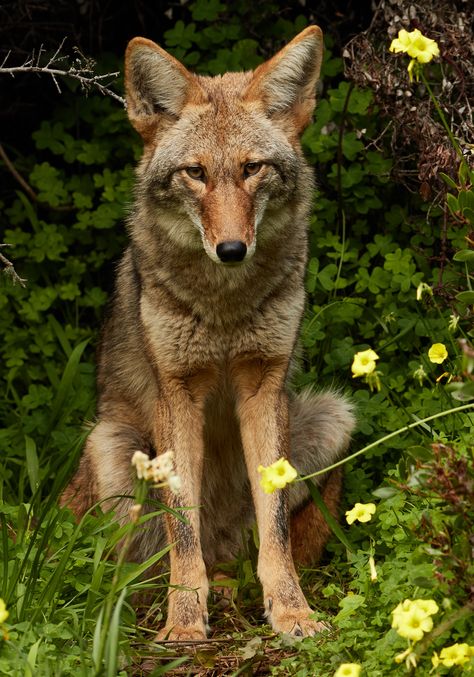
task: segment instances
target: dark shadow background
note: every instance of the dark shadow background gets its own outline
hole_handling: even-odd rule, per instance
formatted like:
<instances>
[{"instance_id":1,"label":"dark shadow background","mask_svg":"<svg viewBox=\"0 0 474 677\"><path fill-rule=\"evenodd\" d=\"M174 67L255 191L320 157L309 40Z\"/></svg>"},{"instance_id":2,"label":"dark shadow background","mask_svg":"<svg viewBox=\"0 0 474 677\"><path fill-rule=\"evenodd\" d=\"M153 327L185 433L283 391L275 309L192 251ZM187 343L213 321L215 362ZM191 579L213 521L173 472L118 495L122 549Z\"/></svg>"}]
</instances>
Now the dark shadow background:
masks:
<instances>
[{"instance_id":1,"label":"dark shadow background","mask_svg":"<svg viewBox=\"0 0 474 677\"><path fill-rule=\"evenodd\" d=\"M71 55L73 47L78 47L85 56L101 61L112 55L121 61L128 40L139 34L159 42L164 33L180 19L189 20L189 2L162 0L149 1L145 0L58 0L51 2L44 0L21 0L17 2L0 2L0 63L8 56L7 66L20 66L34 51L44 48L48 54L54 52L65 37L63 53ZM36 74L21 74L13 78L8 75L1 75L0 88L2 105L0 107L1 141L13 143L18 149L25 149L30 142L29 136L42 119L46 119L57 100L58 92L50 77ZM277 15L290 19L302 14L311 22L320 25L324 32L332 34L335 44L335 53L352 37L369 26L373 13L370 0L322 0L318 1L289 0L275 3ZM255 24L255 7L252 24L248 24L249 37L259 41L262 33ZM261 5L267 15L268 10L264 1ZM262 51L265 55L265 45L262 39ZM236 8L241 4L237 1L232 6Z\"/></svg>"}]
</instances>

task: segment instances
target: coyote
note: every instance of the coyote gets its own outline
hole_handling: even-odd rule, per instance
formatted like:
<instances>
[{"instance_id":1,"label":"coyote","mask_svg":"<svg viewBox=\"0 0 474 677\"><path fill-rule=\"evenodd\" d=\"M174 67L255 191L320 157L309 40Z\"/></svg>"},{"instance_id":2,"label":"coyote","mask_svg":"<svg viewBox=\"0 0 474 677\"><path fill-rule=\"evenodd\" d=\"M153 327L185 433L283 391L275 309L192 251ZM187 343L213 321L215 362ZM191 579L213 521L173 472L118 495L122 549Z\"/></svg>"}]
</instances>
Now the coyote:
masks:
<instances>
[{"instance_id":1,"label":"coyote","mask_svg":"<svg viewBox=\"0 0 474 677\"><path fill-rule=\"evenodd\" d=\"M302 482L269 495L262 490L257 469L286 456L303 475L325 467L345 455L354 421L349 402L335 392L292 394L288 386L305 300L304 279L307 256L307 222L313 191L312 172L303 158L299 137L312 118L322 55L322 32L311 25L256 70L211 77L194 75L153 41L139 37L131 40L126 50L125 75L128 117L144 140L144 153L137 170L134 206L127 222L131 242L120 263L111 310L104 327L98 359L98 420L89 437L77 472L61 499L79 515L104 498L133 495L132 455L137 449L155 455L172 449L181 486L178 494L163 489L158 497L175 511L192 506L179 521L171 512L148 522L135 539L132 556L143 561L169 541L171 548L167 623L159 636L182 641L206 637L208 577L214 566L238 554L243 528L257 518L259 538L258 575L262 584L266 616L275 630L302 637L321 631L301 590L294 564L315 562L329 532ZM325 502L336 512L341 481L337 471L320 482ZM126 522L131 501L125 497L117 507L118 518Z\"/></svg>"}]
</instances>

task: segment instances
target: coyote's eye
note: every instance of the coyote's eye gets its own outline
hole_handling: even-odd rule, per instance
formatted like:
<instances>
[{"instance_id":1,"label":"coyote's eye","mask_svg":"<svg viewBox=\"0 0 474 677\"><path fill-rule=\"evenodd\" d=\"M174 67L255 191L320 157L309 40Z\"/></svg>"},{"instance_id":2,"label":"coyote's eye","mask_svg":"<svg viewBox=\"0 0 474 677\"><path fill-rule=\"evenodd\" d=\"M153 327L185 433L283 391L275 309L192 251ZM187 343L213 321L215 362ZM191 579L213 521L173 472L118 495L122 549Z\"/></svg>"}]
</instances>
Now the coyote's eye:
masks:
<instances>
[{"instance_id":1,"label":"coyote's eye","mask_svg":"<svg viewBox=\"0 0 474 677\"><path fill-rule=\"evenodd\" d=\"M262 166L262 162L249 162L244 165L244 178L248 178L247 177L256 175L260 170Z\"/></svg>"},{"instance_id":2,"label":"coyote's eye","mask_svg":"<svg viewBox=\"0 0 474 677\"><path fill-rule=\"evenodd\" d=\"M195 165L197 166L192 166L185 168L186 173L193 179L203 181L205 177L205 175L204 171L202 167Z\"/></svg>"}]
</instances>

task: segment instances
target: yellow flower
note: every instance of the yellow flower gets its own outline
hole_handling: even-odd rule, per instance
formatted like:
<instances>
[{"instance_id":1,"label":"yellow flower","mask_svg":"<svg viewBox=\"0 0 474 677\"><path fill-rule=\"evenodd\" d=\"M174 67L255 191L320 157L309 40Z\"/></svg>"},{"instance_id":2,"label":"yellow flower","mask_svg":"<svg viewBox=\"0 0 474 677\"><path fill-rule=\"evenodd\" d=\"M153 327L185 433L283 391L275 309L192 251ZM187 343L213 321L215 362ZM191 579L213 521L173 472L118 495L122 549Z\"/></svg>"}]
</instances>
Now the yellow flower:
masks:
<instances>
[{"instance_id":1,"label":"yellow flower","mask_svg":"<svg viewBox=\"0 0 474 677\"><path fill-rule=\"evenodd\" d=\"M423 382L427 375L422 364L413 373L412 375L414 379L418 380L418 381L421 387L423 384Z\"/></svg>"},{"instance_id":2,"label":"yellow flower","mask_svg":"<svg viewBox=\"0 0 474 677\"><path fill-rule=\"evenodd\" d=\"M152 459L146 454L140 451L135 451L131 460L131 464L136 468L137 478L156 483L156 484L167 483L170 489L173 493L179 493L181 486L181 478L175 473L173 459L174 453L170 450L159 455Z\"/></svg>"},{"instance_id":3,"label":"yellow flower","mask_svg":"<svg viewBox=\"0 0 474 677\"><path fill-rule=\"evenodd\" d=\"M294 480L297 476L297 471L285 458L281 458L267 467L259 466L257 470L262 474L260 484L265 493L271 494L277 489L281 489Z\"/></svg>"},{"instance_id":4,"label":"yellow flower","mask_svg":"<svg viewBox=\"0 0 474 677\"><path fill-rule=\"evenodd\" d=\"M430 61L435 57L438 57L440 53L438 45L435 41L426 37L416 28L411 34L411 43L407 51L408 55L415 59L421 63L426 63Z\"/></svg>"},{"instance_id":5,"label":"yellow flower","mask_svg":"<svg viewBox=\"0 0 474 677\"><path fill-rule=\"evenodd\" d=\"M402 616L399 617L399 622L396 630L399 635L415 642L421 640L425 632L430 632L433 627L433 622L430 616L427 616L414 606Z\"/></svg>"},{"instance_id":6,"label":"yellow flower","mask_svg":"<svg viewBox=\"0 0 474 677\"><path fill-rule=\"evenodd\" d=\"M405 612L407 612L412 604L411 600L407 599L399 603L396 608L392 612L392 627L395 628L398 626L399 621Z\"/></svg>"},{"instance_id":7,"label":"yellow flower","mask_svg":"<svg viewBox=\"0 0 474 677\"><path fill-rule=\"evenodd\" d=\"M370 521L372 516L375 512L376 508L375 504L371 503L366 504L356 503L354 507L350 510L345 512L347 524L352 524L356 520L362 522L366 522Z\"/></svg>"},{"instance_id":8,"label":"yellow flower","mask_svg":"<svg viewBox=\"0 0 474 677\"><path fill-rule=\"evenodd\" d=\"M434 343L430 348L428 352L428 356L430 361L437 364L442 364L444 360L448 357L448 353L445 345L441 343Z\"/></svg>"},{"instance_id":9,"label":"yellow flower","mask_svg":"<svg viewBox=\"0 0 474 677\"><path fill-rule=\"evenodd\" d=\"M377 577L377 572L375 564L375 561L373 556L369 556L369 563L370 577L372 582L373 582L377 581L378 575Z\"/></svg>"},{"instance_id":10,"label":"yellow flower","mask_svg":"<svg viewBox=\"0 0 474 677\"><path fill-rule=\"evenodd\" d=\"M427 63L440 54L438 45L435 41L424 36L418 29L408 32L403 29L399 31L398 38L393 40L390 46L390 51L397 53L404 52L414 59L421 63Z\"/></svg>"},{"instance_id":11,"label":"yellow flower","mask_svg":"<svg viewBox=\"0 0 474 677\"><path fill-rule=\"evenodd\" d=\"M361 671L361 667L359 664L351 663L345 663L340 665L335 674L334 677L359 677Z\"/></svg>"},{"instance_id":12,"label":"yellow flower","mask_svg":"<svg viewBox=\"0 0 474 677\"><path fill-rule=\"evenodd\" d=\"M367 350L359 352L355 354L351 368L353 374L353 378L358 377L365 376L372 373L376 366L376 361L380 357L371 349L367 349Z\"/></svg>"},{"instance_id":13,"label":"yellow flower","mask_svg":"<svg viewBox=\"0 0 474 677\"><path fill-rule=\"evenodd\" d=\"M9 613L7 609L6 610L6 605L3 599L0 598L0 624L4 623L7 619L9 615Z\"/></svg>"},{"instance_id":14,"label":"yellow flower","mask_svg":"<svg viewBox=\"0 0 474 677\"><path fill-rule=\"evenodd\" d=\"M394 660L398 663L405 661L407 669L408 671L412 668L416 668L417 663L416 662L417 658L416 654L412 650L411 644L405 651L395 656Z\"/></svg>"},{"instance_id":15,"label":"yellow flower","mask_svg":"<svg viewBox=\"0 0 474 677\"><path fill-rule=\"evenodd\" d=\"M411 43L411 36L409 32L403 29L398 32L398 38L392 40L389 50L395 53L403 52L407 52L408 49Z\"/></svg>"},{"instance_id":16,"label":"yellow flower","mask_svg":"<svg viewBox=\"0 0 474 677\"><path fill-rule=\"evenodd\" d=\"M379 393L381 389L381 385L380 376L383 372L378 371L374 371L366 376L365 381L369 386L371 392L375 391Z\"/></svg>"},{"instance_id":17,"label":"yellow flower","mask_svg":"<svg viewBox=\"0 0 474 677\"><path fill-rule=\"evenodd\" d=\"M135 467L138 479L149 479L150 459L148 455L143 452L139 451L135 451L133 455L131 460L131 464Z\"/></svg>"},{"instance_id":18,"label":"yellow flower","mask_svg":"<svg viewBox=\"0 0 474 677\"><path fill-rule=\"evenodd\" d=\"M423 612L428 615L432 615L436 614L439 610L437 603L433 600L426 600L418 599L413 601L413 605L414 603Z\"/></svg>"},{"instance_id":19,"label":"yellow flower","mask_svg":"<svg viewBox=\"0 0 474 677\"><path fill-rule=\"evenodd\" d=\"M394 659L396 663L400 663L404 660L408 671L411 667L416 668L416 656L412 649L411 645L402 653L397 654Z\"/></svg>"},{"instance_id":20,"label":"yellow flower","mask_svg":"<svg viewBox=\"0 0 474 677\"><path fill-rule=\"evenodd\" d=\"M392 612L392 627L396 630L399 635L415 642L420 641L425 632L430 632L434 624L430 616L437 613L439 609L438 606L434 600L411 600L407 599L400 603Z\"/></svg>"},{"instance_id":21,"label":"yellow flower","mask_svg":"<svg viewBox=\"0 0 474 677\"><path fill-rule=\"evenodd\" d=\"M440 663L447 667L451 667L455 665L462 665L470 659L471 649L467 643L457 643L451 646L443 648L440 653L439 660Z\"/></svg>"},{"instance_id":22,"label":"yellow flower","mask_svg":"<svg viewBox=\"0 0 474 677\"><path fill-rule=\"evenodd\" d=\"M450 314L450 320L448 324L448 329L451 333L455 333L457 330L460 317L454 314Z\"/></svg>"},{"instance_id":23,"label":"yellow flower","mask_svg":"<svg viewBox=\"0 0 474 677\"><path fill-rule=\"evenodd\" d=\"M416 295L416 300L418 301L422 300L424 294L431 296L433 296L433 291L431 287L426 283L421 281L417 288Z\"/></svg>"}]
</instances>

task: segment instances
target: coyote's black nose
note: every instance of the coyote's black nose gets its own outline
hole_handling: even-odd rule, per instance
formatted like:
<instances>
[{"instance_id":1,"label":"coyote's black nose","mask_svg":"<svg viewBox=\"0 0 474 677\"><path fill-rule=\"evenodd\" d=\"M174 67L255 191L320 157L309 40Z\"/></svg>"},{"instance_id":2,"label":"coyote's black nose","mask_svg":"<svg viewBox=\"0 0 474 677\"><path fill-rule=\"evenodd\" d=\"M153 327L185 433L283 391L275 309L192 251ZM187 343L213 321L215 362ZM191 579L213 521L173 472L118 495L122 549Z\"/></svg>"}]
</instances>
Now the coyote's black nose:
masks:
<instances>
[{"instance_id":1,"label":"coyote's black nose","mask_svg":"<svg viewBox=\"0 0 474 677\"><path fill-rule=\"evenodd\" d=\"M243 260L247 251L247 247L245 243L241 241L226 241L217 245L216 250L217 254L221 261L225 263L230 262L239 262Z\"/></svg>"}]
</instances>

